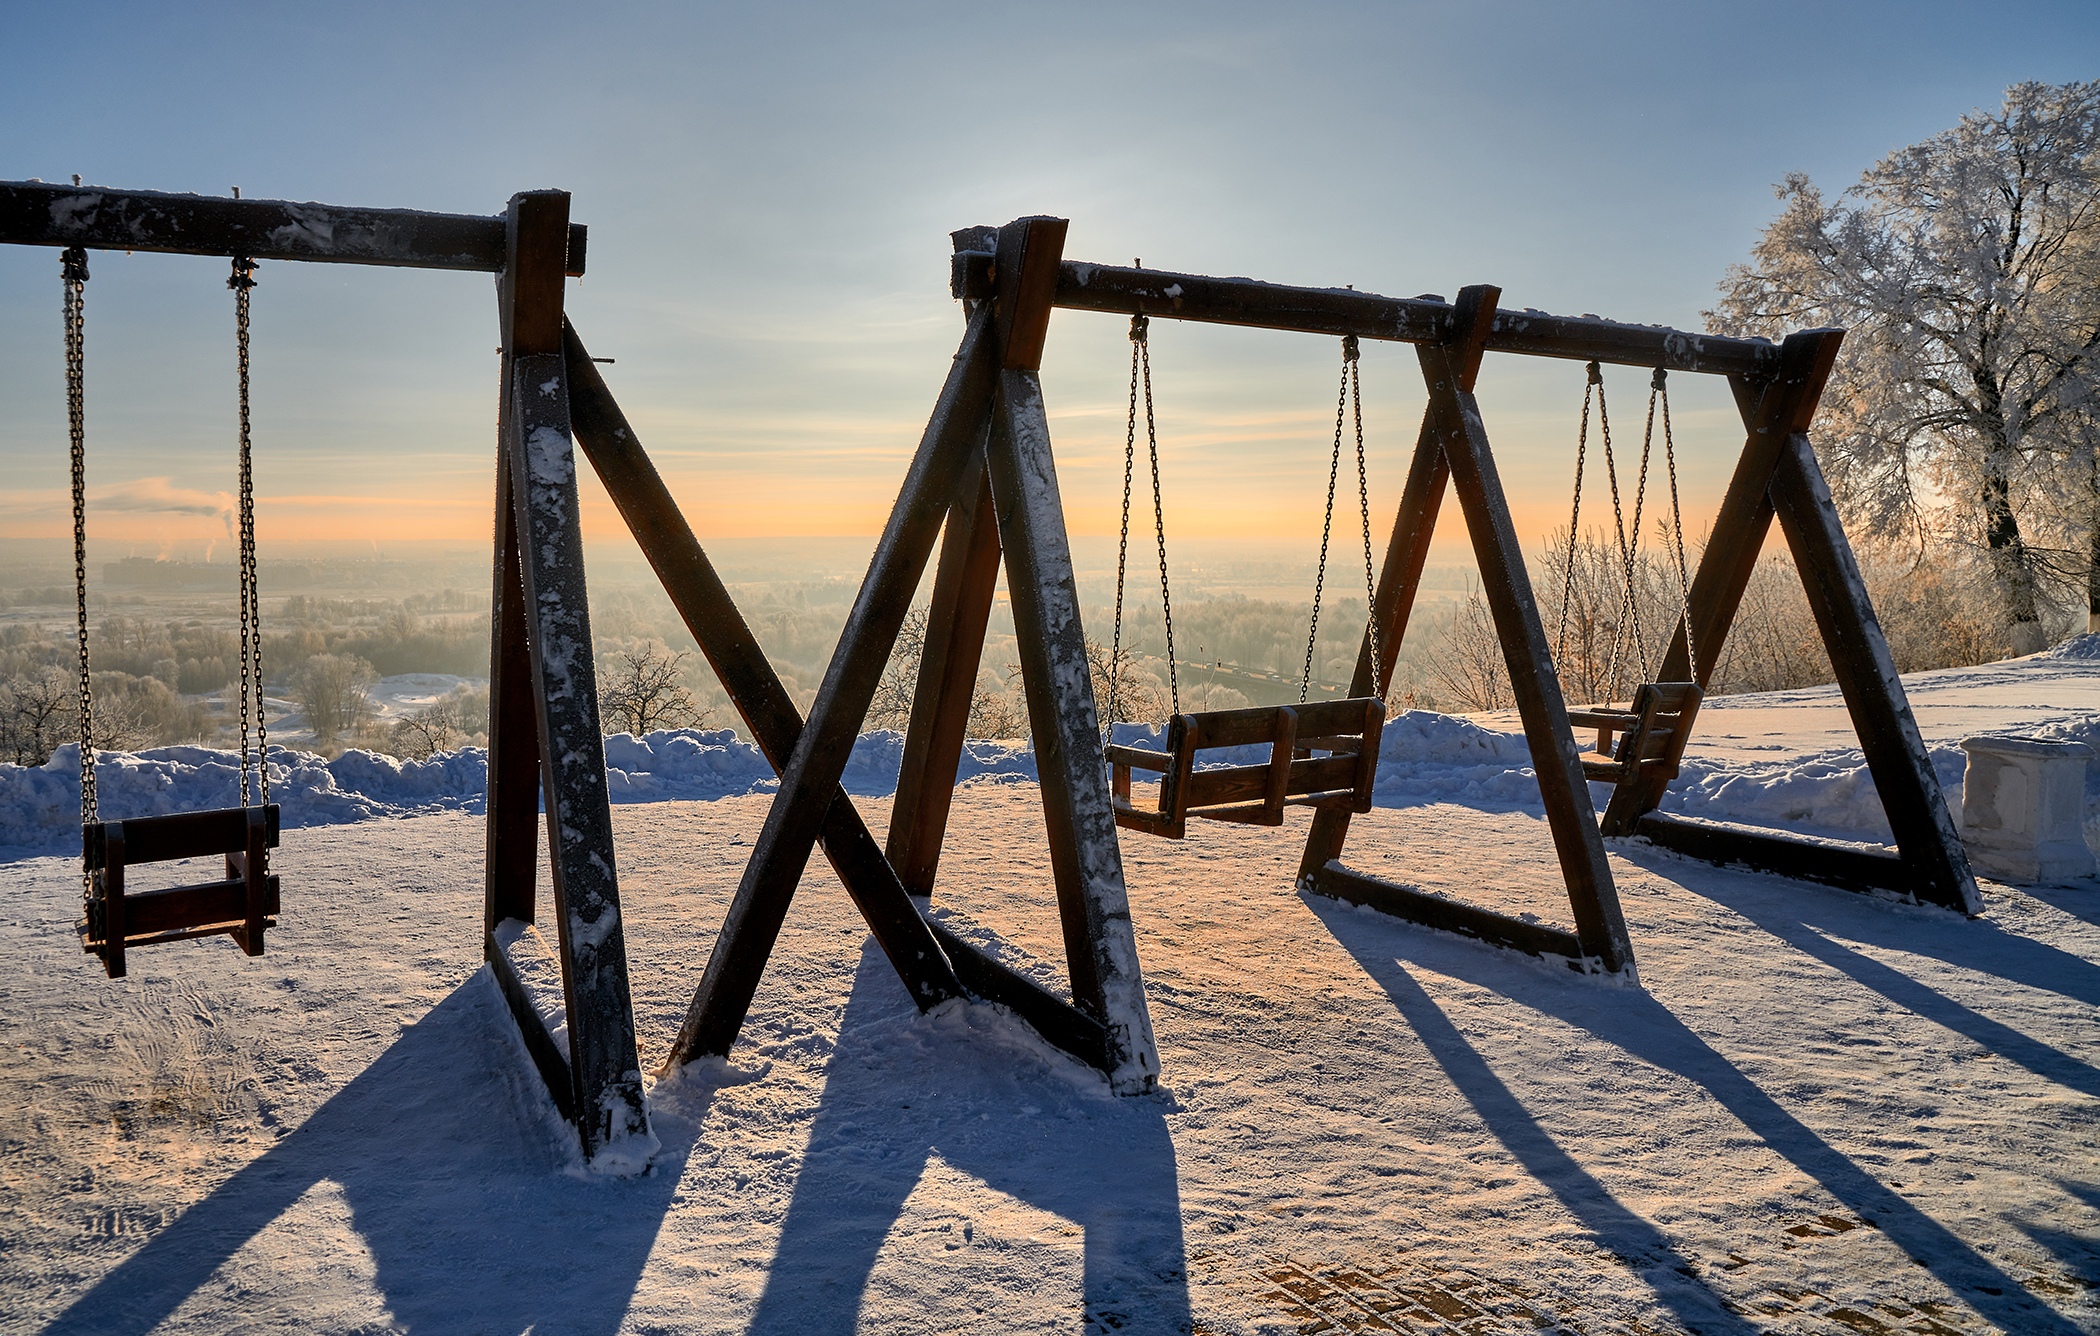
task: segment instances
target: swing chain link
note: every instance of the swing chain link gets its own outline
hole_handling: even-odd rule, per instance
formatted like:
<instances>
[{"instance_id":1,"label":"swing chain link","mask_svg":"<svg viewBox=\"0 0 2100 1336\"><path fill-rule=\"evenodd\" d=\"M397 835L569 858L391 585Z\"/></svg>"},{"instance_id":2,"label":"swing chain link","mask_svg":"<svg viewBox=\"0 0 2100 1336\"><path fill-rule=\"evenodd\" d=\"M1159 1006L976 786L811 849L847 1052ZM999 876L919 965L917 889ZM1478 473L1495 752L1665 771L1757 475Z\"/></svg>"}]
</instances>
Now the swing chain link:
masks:
<instances>
[{"instance_id":1,"label":"swing chain link","mask_svg":"<svg viewBox=\"0 0 2100 1336\"><path fill-rule=\"evenodd\" d=\"M1361 410L1360 372L1356 336L1345 337L1345 357L1350 372L1361 523L1363 540L1367 598L1367 640L1373 692L1382 702L1386 693L1387 682L1382 660L1376 602L1376 584L1369 508L1367 462Z\"/></svg>"},{"instance_id":2,"label":"swing chain link","mask_svg":"<svg viewBox=\"0 0 2100 1336\"><path fill-rule=\"evenodd\" d=\"M1177 715L1181 712L1178 683L1163 512L1163 500L1149 361L1148 322L1144 325L1135 324L1142 316L1134 317L1133 337L1142 366L1143 394L1155 517L1155 529L1172 712Z\"/></svg>"},{"instance_id":3,"label":"swing chain link","mask_svg":"<svg viewBox=\"0 0 2100 1336\"><path fill-rule=\"evenodd\" d=\"M1671 504L1675 557L1680 587L1680 609L1686 646L1687 680L1698 682L1698 667L1695 655L1689 589L1689 576L1684 543L1679 488L1665 369L1657 367L1652 382L1653 391L1660 399L1662 421Z\"/></svg>"},{"instance_id":4,"label":"swing chain link","mask_svg":"<svg viewBox=\"0 0 2100 1336\"><path fill-rule=\"evenodd\" d=\"M250 805L251 705L257 801L266 806L269 801L266 716L263 704L259 598L255 549L251 444L250 384L250 303L257 265L251 257L233 256L227 287L235 293L238 376L239 456L239 563L241 635L240 658L240 701L241 723L240 796L243 807Z\"/></svg>"},{"instance_id":5,"label":"swing chain link","mask_svg":"<svg viewBox=\"0 0 2100 1336\"><path fill-rule=\"evenodd\" d=\"M1587 364L1587 377L1578 433L1578 443L1572 507L1555 655L1557 661L1566 659L1566 638L1572 606L1579 538L1579 521L1586 462L1587 442L1593 393L1601 396L1602 383L1600 362L1593 360Z\"/></svg>"},{"instance_id":6,"label":"swing chain link","mask_svg":"<svg viewBox=\"0 0 2100 1336\"><path fill-rule=\"evenodd\" d=\"M1141 313L1133 315L1128 336L1133 348L1128 408L1114 625L1109 667L1108 698L1104 731L1111 737L1113 724L1117 720L1123 667L1121 647L1138 406L1142 392L1155 517L1155 531L1172 711L1179 715L1180 708L1165 538L1161 479L1149 361L1149 318Z\"/></svg>"},{"instance_id":7,"label":"swing chain link","mask_svg":"<svg viewBox=\"0 0 2100 1336\"><path fill-rule=\"evenodd\" d=\"M1346 416L1350 399L1351 376L1358 356L1357 338L1348 334L1343 341L1343 360L1338 388L1337 411L1326 496L1322 538L1301 683L1300 704L1307 703L1316 652L1317 630L1321 607ZM1363 460L1359 410L1358 437L1359 464Z\"/></svg>"},{"instance_id":8,"label":"swing chain link","mask_svg":"<svg viewBox=\"0 0 2100 1336\"><path fill-rule=\"evenodd\" d=\"M1604 450L1608 482L1613 504L1615 533L1625 587L1630 591L1632 578L1631 553L1627 538L1621 491L1616 469L1615 454L1605 396L1605 388L1597 362L1593 363L1600 435ZM1625 609L1623 605L1613 627L1613 641L1607 663L1604 686L1607 695L1611 695L1616 683L1617 663L1626 627Z\"/></svg>"},{"instance_id":9,"label":"swing chain link","mask_svg":"<svg viewBox=\"0 0 2100 1336\"><path fill-rule=\"evenodd\" d=\"M1113 634L1108 676L1108 693L1103 727L1104 735L1112 737L1113 724L1116 720L1121 672L1121 646L1132 484L1134 468L1134 442L1140 366L1138 346L1145 341L1146 316L1137 313L1132 319L1128 337L1132 345L1131 376L1127 421Z\"/></svg>"},{"instance_id":10,"label":"swing chain link","mask_svg":"<svg viewBox=\"0 0 2100 1336\"><path fill-rule=\"evenodd\" d=\"M88 635L87 569L86 565L84 287L89 278L86 249L72 246L62 253L63 308L71 467L71 490L76 584L79 750L82 824L91 825L99 820L93 737L93 694ZM92 895L92 876L83 870L84 895Z\"/></svg>"}]
</instances>

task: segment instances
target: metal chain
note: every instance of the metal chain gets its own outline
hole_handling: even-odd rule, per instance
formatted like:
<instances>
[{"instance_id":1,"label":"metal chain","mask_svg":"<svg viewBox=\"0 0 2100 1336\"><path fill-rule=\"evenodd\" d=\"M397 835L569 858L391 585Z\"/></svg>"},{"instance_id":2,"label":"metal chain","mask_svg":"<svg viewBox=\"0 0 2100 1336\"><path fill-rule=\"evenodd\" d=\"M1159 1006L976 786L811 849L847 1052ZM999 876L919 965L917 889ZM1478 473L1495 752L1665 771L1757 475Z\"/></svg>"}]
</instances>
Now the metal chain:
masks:
<instances>
[{"instance_id":1,"label":"metal chain","mask_svg":"<svg viewBox=\"0 0 2100 1336\"><path fill-rule=\"evenodd\" d=\"M1658 367L1652 383L1660 399L1670 494L1674 545L1680 585L1681 613L1687 650L1688 680L1698 681L1689 596L1689 577L1684 544L1682 519L1665 369Z\"/></svg>"},{"instance_id":2,"label":"metal chain","mask_svg":"<svg viewBox=\"0 0 2100 1336\"><path fill-rule=\"evenodd\" d=\"M1133 336L1142 369L1144 407L1152 485L1163 619L1169 675L1171 709L1177 715L1181 712L1164 527L1162 491L1149 362L1148 328L1137 324L1134 316Z\"/></svg>"},{"instance_id":3,"label":"metal chain","mask_svg":"<svg viewBox=\"0 0 2100 1336\"><path fill-rule=\"evenodd\" d=\"M1557 659L1565 659L1567 630L1572 604L1579 536L1579 521L1586 462L1587 441L1593 394L1602 395L1601 364L1593 360L1587 364L1587 377L1578 434L1578 447L1573 492L1573 501L1564 569L1564 581L1555 654Z\"/></svg>"},{"instance_id":4,"label":"metal chain","mask_svg":"<svg viewBox=\"0 0 2100 1336\"><path fill-rule=\"evenodd\" d=\"M93 693L88 634L86 547L84 337L84 288L89 276L86 250L73 246L62 253L63 313L71 462L71 490L76 584L79 750L82 825L94 824L99 818L93 739ZM83 868L84 894L92 894L92 878Z\"/></svg>"},{"instance_id":5,"label":"metal chain","mask_svg":"<svg viewBox=\"0 0 2100 1336\"><path fill-rule=\"evenodd\" d=\"M1134 441L1137 419L1140 368L1139 345L1144 342L1146 317L1139 313L1133 316L1129 336L1132 345L1129 402L1126 426L1125 466L1123 472L1121 515L1115 597L1114 625L1109 672L1108 695L1104 732L1111 732L1116 719L1121 671L1121 641L1126 581L1128 540L1134 466Z\"/></svg>"},{"instance_id":6,"label":"metal chain","mask_svg":"<svg viewBox=\"0 0 2100 1336\"><path fill-rule=\"evenodd\" d=\"M1620 616L1607 669L1607 680L1615 682L1623 647L1630 638L1638 659L1643 680L1650 678L1650 662L1647 657L1645 639L1641 624L1636 575L1636 565L1641 541L1641 524L1645 508L1645 489L1650 469L1657 400L1662 390L1663 369L1658 367L1651 380L1651 391L1646 414L1630 542L1622 536L1622 567L1623 581Z\"/></svg>"},{"instance_id":7,"label":"metal chain","mask_svg":"<svg viewBox=\"0 0 2100 1336\"><path fill-rule=\"evenodd\" d=\"M1327 488L1323 529L1301 686L1300 704L1307 702L1316 649L1317 629L1321 608L1346 414L1349 400L1350 374L1355 357L1355 336L1345 336L1329 477Z\"/></svg>"},{"instance_id":8,"label":"metal chain","mask_svg":"<svg viewBox=\"0 0 2100 1336\"><path fill-rule=\"evenodd\" d=\"M240 795L242 806L250 805L251 703L255 741L253 752L257 800L265 806L269 801L266 719L263 704L259 599L255 551L251 443L250 384L250 309L256 262L245 256L234 256L227 285L235 294L238 376L239 451L239 536L241 644L240 651Z\"/></svg>"},{"instance_id":9,"label":"metal chain","mask_svg":"<svg viewBox=\"0 0 2100 1336\"><path fill-rule=\"evenodd\" d=\"M1361 409L1360 372L1359 351L1356 336L1345 336L1344 356L1349 375L1354 428L1367 593L1367 646L1369 653L1374 694L1383 701L1387 683L1382 661L1376 605L1376 585L1368 495L1367 464Z\"/></svg>"}]
</instances>

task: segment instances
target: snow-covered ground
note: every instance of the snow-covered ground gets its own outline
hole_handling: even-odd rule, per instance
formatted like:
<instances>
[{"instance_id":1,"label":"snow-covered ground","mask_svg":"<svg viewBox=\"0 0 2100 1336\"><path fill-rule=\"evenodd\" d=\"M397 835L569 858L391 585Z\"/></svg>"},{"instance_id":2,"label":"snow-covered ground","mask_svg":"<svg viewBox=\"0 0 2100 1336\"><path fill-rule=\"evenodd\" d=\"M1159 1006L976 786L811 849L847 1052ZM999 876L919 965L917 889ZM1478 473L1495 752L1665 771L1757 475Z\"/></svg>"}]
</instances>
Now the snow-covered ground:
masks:
<instances>
[{"instance_id":1,"label":"snow-covered ground","mask_svg":"<svg viewBox=\"0 0 2100 1336\"><path fill-rule=\"evenodd\" d=\"M79 888L33 799L64 772L0 774L0 816L15 846L0 923L0 1331L626 1332L1037 1331L2100 1331L2100 887L1987 888L1981 920L1690 863L1637 842L1614 842L1612 860L1641 964L1641 986L1620 986L1292 892L1301 831L1206 825L1183 844L1125 837L1134 915L1165 1074L1157 1097L1122 1100L996 1009L962 1003L919 1017L821 860L814 860L733 1059L654 1082L649 1101L663 1150L650 1175L621 1181L581 1173L480 961L475 756L424 770L348 758L286 780L285 916L261 961L214 940L137 953L128 980L107 982L71 937ZM662 735L610 745L627 928L645 1068L666 1052L769 800L720 735ZM1350 860L1414 884L1565 922L1565 901L1518 745L1465 720L1395 719L1376 812L1358 820ZM1711 703L1676 807L1873 837L1843 753L1843 709L1829 691ZM1054 981L1060 937L1028 757L1003 748L960 795L936 903L965 934L997 942ZM2100 664L2073 652L1912 680L1912 699L1936 752L1975 731L2082 736L2100 710ZM208 755L120 760L104 805L212 801ZM856 758L856 793L883 794L896 743L877 734ZM860 801L879 832L889 803Z\"/></svg>"}]
</instances>

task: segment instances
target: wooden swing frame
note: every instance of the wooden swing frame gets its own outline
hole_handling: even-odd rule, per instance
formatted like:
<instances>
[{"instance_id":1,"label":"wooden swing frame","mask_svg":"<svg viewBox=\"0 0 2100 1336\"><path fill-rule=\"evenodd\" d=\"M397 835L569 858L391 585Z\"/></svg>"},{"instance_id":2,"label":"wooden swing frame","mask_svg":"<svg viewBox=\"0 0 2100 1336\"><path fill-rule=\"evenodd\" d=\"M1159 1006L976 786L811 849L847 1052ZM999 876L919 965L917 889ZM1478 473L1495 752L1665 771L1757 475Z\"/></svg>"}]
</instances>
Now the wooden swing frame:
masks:
<instances>
[{"instance_id":1,"label":"wooden swing frame","mask_svg":"<svg viewBox=\"0 0 2100 1336\"><path fill-rule=\"evenodd\" d=\"M495 589L484 952L555 1103L576 1126L586 1158L625 1138L649 1135L637 1056L595 690L570 428L562 302L566 278L584 270L587 232L568 220L569 196L557 190L518 194L504 215L491 217L0 182L0 243L485 272L497 275L503 348L496 491ZM277 877L261 874L263 849L277 844L277 807L101 823L84 831L88 867L105 891L104 934L117 959L154 924L212 918L171 933L226 932L256 955L276 907ZM553 1037L499 940L499 925L534 922L538 822L543 795L568 1036L566 1053ZM135 895L123 886L128 865L230 850L225 881Z\"/></svg>"},{"instance_id":2,"label":"wooden swing frame","mask_svg":"<svg viewBox=\"0 0 2100 1336\"><path fill-rule=\"evenodd\" d=\"M583 273L586 236L560 190L522 193L496 218L0 182L0 242L477 271L498 275L503 367L497 466L484 951L556 1104L575 1122L586 1155L646 1131L591 654L573 450L579 444L782 783L666 1066L730 1050L811 852L819 843L919 1007L966 995L1001 1002L1129 1094L1152 1088L1159 1068L1137 957L1038 371L1054 307L1415 343L1431 398L1373 604L1382 670L1373 678L1368 627L1351 694L1366 697L1397 656L1446 483L1456 483L1505 652L1577 923L1573 933L1422 893L1348 868L1339 858L1362 793L1324 792L1300 867L1300 887L1589 968L1630 971L1633 960L1599 835L1635 832L1695 854L1979 911L1975 886L1805 433L1842 332L1805 331L1778 345L1536 313L1498 314L1496 288L1466 288L1454 304L1063 261L1064 220L1038 217L956 233L951 292L964 301L969 326L808 719L803 721L562 311L565 277ZM1681 626L1661 675L1705 685L1773 518L1786 531L1901 851L1832 861L1822 845L1660 817L1664 767L1637 766L1617 788L1600 830L1471 385L1487 350L1728 375L1750 435L1689 597L1700 657L1689 663ZM1009 575L1071 985L1068 1002L949 932L913 901L933 890L982 643L1002 562ZM877 843L838 782L917 585L939 541L933 605L886 848ZM501 944L534 920L538 817L544 800L569 1042L563 1053ZM1280 763L1274 749L1259 794L1265 824ZM243 927L255 913L251 858L242 872Z\"/></svg>"},{"instance_id":3,"label":"wooden swing frame","mask_svg":"<svg viewBox=\"0 0 2100 1336\"><path fill-rule=\"evenodd\" d=\"M1500 312L1497 287L1469 286L1450 302L1064 261L1051 300L1060 308L1413 343L1430 395L1350 689L1361 697L1389 678L1403 640L1445 490L1456 489L1501 644L1576 923L1570 932L1375 877L1341 862L1354 805L1317 809L1298 872L1299 887L1590 970L1631 972L1634 958L1602 838L1635 834L1697 857L1980 913L1982 901L1807 434L1844 331L1815 328L1773 343L1530 311ZM1631 711L1568 711L1473 388L1486 352L1726 376L1746 429L1746 442L1686 599L1698 654L1692 662L1681 618L1655 686ZM1837 857L1822 843L1665 816L1657 812L1773 519L1784 531L1897 843L1897 853ZM892 826L892 856L915 891L930 891L977 650L972 643L964 672L929 659L940 691L922 674ZM959 233L950 287L965 301L993 298L1006 278L994 259ZM978 610L944 601L938 583L927 643L933 647L951 616L973 625ZM1618 745L1585 759L1572 734L1577 720L1620 735ZM1592 777L1615 784L1600 823L1586 782Z\"/></svg>"}]
</instances>

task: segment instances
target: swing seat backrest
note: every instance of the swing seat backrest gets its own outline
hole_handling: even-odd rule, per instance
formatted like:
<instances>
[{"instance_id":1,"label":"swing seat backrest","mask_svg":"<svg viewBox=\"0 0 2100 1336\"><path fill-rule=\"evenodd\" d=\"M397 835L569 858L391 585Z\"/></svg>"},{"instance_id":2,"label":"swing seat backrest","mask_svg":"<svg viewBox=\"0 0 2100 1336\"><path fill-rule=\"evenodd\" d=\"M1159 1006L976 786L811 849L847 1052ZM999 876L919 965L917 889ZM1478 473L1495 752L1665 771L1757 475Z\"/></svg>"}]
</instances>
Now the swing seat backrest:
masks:
<instances>
[{"instance_id":1,"label":"swing seat backrest","mask_svg":"<svg viewBox=\"0 0 2100 1336\"><path fill-rule=\"evenodd\" d=\"M263 954L264 930L274 925L279 906L279 878L267 870L267 850L279 845L279 807L273 804L96 823L83 825L83 859L93 890L79 928L84 952L101 956L110 978L125 975L127 948L218 934L231 935L250 957ZM126 885L126 871L131 866L223 854L224 879L132 893Z\"/></svg>"},{"instance_id":2,"label":"swing seat backrest","mask_svg":"<svg viewBox=\"0 0 2100 1336\"><path fill-rule=\"evenodd\" d=\"M1119 826L1179 840L1189 817L1280 827L1286 806L1329 807L1364 812L1370 808L1384 713L1383 702L1373 697L1335 701L1176 715L1169 721L1164 752L1112 744L1104 750L1112 769L1113 802ZM1195 769L1200 751L1267 744L1271 751L1266 763ZM1131 799L1132 770L1156 772L1162 777L1157 808L1138 808Z\"/></svg>"},{"instance_id":3,"label":"swing seat backrest","mask_svg":"<svg viewBox=\"0 0 2100 1336\"><path fill-rule=\"evenodd\" d=\"M1643 683L1627 711L1604 708L1569 711L1571 726L1599 730L1596 750L1581 757L1587 779L1617 784L1658 779L1665 781L1676 778L1703 693L1695 683Z\"/></svg>"}]
</instances>

